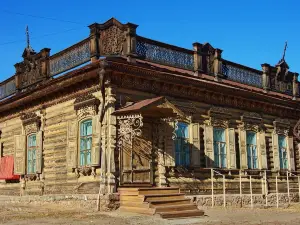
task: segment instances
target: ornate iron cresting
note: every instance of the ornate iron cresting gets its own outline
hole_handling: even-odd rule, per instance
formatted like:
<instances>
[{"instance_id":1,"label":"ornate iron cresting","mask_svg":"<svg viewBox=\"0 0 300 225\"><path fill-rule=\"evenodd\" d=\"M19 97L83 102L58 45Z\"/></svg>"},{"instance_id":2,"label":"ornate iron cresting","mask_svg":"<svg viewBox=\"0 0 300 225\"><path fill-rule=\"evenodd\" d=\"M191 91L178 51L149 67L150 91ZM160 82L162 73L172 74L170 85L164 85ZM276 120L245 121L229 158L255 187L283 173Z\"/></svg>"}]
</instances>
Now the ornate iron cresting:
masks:
<instances>
[{"instance_id":1,"label":"ornate iron cresting","mask_svg":"<svg viewBox=\"0 0 300 225\"><path fill-rule=\"evenodd\" d=\"M258 87L261 88L262 86L262 77L260 73L252 71L251 69L247 70L246 68L235 66L237 65L231 65L228 63L224 63L222 67L222 71L225 76L227 76L227 79L235 81L252 86Z\"/></svg>"},{"instance_id":2,"label":"ornate iron cresting","mask_svg":"<svg viewBox=\"0 0 300 225\"><path fill-rule=\"evenodd\" d=\"M135 115L117 116L119 126L118 133L118 147L121 148L125 142L131 145L132 147L132 141L134 137L143 135L142 134L142 130L141 129L143 125L143 118L141 114L137 114Z\"/></svg>"},{"instance_id":3,"label":"ornate iron cresting","mask_svg":"<svg viewBox=\"0 0 300 225\"><path fill-rule=\"evenodd\" d=\"M6 98L7 97L15 93L16 91L16 86L15 79L11 79L13 80L10 80L4 83L0 86L0 99Z\"/></svg>"},{"instance_id":4,"label":"ornate iron cresting","mask_svg":"<svg viewBox=\"0 0 300 225\"><path fill-rule=\"evenodd\" d=\"M66 71L80 65L89 61L90 59L90 39L86 39L82 41L50 57L50 76L53 76Z\"/></svg>"},{"instance_id":5,"label":"ornate iron cresting","mask_svg":"<svg viewBox=\"0 0 300 225\"><path fill-rule=\"evenodd\" d=\"M139 38L137 39L136 48L136 52L138 56L140 56L146 60L147 60L161 64L166 65L168 65L180 68L191 70L193 70L194 65L194 61L193 54L186 51L187 52L177 50L167 46L162 46L159 42L155 43L145 41L148 39L141 38L143 39Z\"/></svg>"}]
</instances>

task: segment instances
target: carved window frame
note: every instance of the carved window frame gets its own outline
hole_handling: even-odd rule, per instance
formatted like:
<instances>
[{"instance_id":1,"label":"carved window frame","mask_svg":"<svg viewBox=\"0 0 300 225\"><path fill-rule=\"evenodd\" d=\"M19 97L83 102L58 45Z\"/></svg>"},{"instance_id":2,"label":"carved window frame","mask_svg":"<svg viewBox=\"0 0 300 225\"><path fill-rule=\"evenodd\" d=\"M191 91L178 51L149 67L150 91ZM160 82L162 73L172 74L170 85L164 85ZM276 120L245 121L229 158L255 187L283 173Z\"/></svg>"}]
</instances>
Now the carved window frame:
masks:
<instances>
[{"instance_id":1,"label":"carved window frame","mask_svg":"<svg viewBox=\"0 0 300 225\"><path fill-rule=\"evenodd\" d=\"M291 156L292 154L294 159L295 155L294 145L293 147L292 145L293 152L290 151L291 147L289 145L289 138L290 128L290 123L288 120L284 119L276 118L273 122L274 127L274 131L273 131L277 136L277 141L278 145L277 148L278 152L274 155L272 156L275 157L278 153L279 161L279 170L282 171L290 170L291 166ZM279 140L279 136L284 136L285 138L286 143L287 161L288 165L287 163L288 168L281 168L280 163L280 157Z\"/></svg>"},{"instance_id":2,"label":"carved window frame","mask_svg":"<svg viewBox=\"0 0 300 225\"><path fill-rule=\"evenodd\" d=\"M262 118L258 113L252 112L245 112L241 117L241 122L238 127L243 131L245 131L245 143L241 143L241 145L245 145L245 149L246 159L247 170L260 170L262 167L262 158L261 145L260 134L264 132L266 132L265 131L262 125ZM257 164L257 168L249 168L248 165L249 165L248 160L248 152L247 133L251 132L255 133L256 143ZM241 137L239 134L239 142L241 142ZM242 154L240 152L240 158ZM242 151L242 149L239 150Z\"/></svg>"},{"instance_id":3,"label":"carved window frame","mask_svg":"<svg viewBox=\"0 0 300 225\"><path fill-rule=\"evenodd\" d=\"M81 166L80 163L80 129L81 123L87 120L91 120L92 122L92 144L91 148L92 148L93 148L94 140L95 133L94 133L96 125L95 122L95 117L99 116L98 115L98 107L100 103L100 102L93 94L89 93L81 96L76 99L74 103L74 109L76 112L77 117L76 120L76 144L75 155L76 165L73 169L73 171L79 179L80 175L86 176L90 176L91 175L96 176L96 168L100 167L100 163L99 161L99 166L93 166L92 163L93 152L92 149L91 150L91 164L89 165L85 165Z\"/></svg>"},{"instance_id":4,"label":"carved window frame","mask_svg":"<svg viewBox=\"0 0 300 225\"><path fill-rule=\"evenodd\" d=\"M204 122L205 125L212 126L212 141L211 139L213 149L212 150L212 154L216 155L215 154L214 143L214 129L224 129L225 135L225 145L226 157L225 159L226 163L226 167L216 167L215 163L215 159L212 168L227 169L231 166L230 159L231 159L230 155L231 153L230 149L229 136L230 120L231 116L228 108L218 107L214 106L212 107L211 107L208 113L209 117L209 119ZM206 140L204 142L206 145ZM220 166L220 161L219 164Z\"/></svg>"},{"instance_id":5,"label":"carved window frame","mask_svg":"<svg viewBox=\"0 0 300 225\"><path fill-rule=\"evenodd\" d=\"M175 125L174 133L175 131L174 141L175 165L177 167L189 167L191 164L191 150L190 135L191 137L190 129L190 125L189 121L182 119L178 121L175 121ZM180 139L179 138L176 133L177 133L178 129L179 129L178 124L185 124L186 126L186 130L188 134L188 136L183 138L184 137L180 137L181 139L185 139L186 143L186 144L188 147L188 155L189 159L185 158L185 163L176 164L177 159L176 156L177 155L176 148L176 140ZM180 153L183 151L179 151Z\"/></svg>"},{"instance_id":6,"label":"carved window frame","mask_svg":"<svg viewBox=\"0 0 300 225\"><path fill-rule=\"evenodd\" d=\"M94 125L93 121L92 116L87 116L83 118L82 118L78 121L77 138L77 153L78 157L77 158L78 162L77 163L78 167L92 167L90 161L90 164L83 165L82 166L80 162L81 146L81 125L83 122L88 121L90 120L92 124L92 132L91 137L92 135L92 140L91 147L92 148L93 141L93 135ZM93 154L92 153L92 149L91 149L90 150L90 154ZM91 156L92 159L92 155Z\"/></svg>"},{"instance_id":7,"label":"carved window frame","mask_svg":"<svg viewBox=\"0 0 300 225\"><path fill-rule=\"evenodd\" d=\"M24 175L26 180L40 180L40 176L42 172L42 160L43 162L42 155L43 147L39 146L42 149L38 149L38 146L41 143L38 143L38 138L41 138L43 143L43 132L40 137L38 137L39 133L40 132L42 132L42 119L35 111L34 113L30 113L24 114L21 115L22 125L24 131L25 141L24 145L25 153L25 173ZM36 148L35 157L36 161L35 163L35 167L36 171L34 172L28 172L28 150L29 152L28 144L28 140L29 136L35 134L36 138L36 143L35 150ZM38 167L40 167L40 171L38 171ZM39 162L41 165L38 165Z\"/></svg>"}]
</instances>

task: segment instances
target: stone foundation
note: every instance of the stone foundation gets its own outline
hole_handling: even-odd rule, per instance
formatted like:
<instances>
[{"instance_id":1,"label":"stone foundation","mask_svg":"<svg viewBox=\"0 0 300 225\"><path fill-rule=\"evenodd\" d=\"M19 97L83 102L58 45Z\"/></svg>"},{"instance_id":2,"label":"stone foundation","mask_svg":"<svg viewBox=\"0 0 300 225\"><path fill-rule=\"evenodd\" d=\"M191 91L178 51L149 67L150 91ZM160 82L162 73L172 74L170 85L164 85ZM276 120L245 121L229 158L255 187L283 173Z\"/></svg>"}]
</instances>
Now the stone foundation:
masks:
<instances>
[{"instance_id":1,"label":"stone foundation","mask_svg":"<svg viewBox=\"0 0 300 225\"><path fill-rule=\"evenodd\" d=\"M226 206L239 207L250 207L251 205L251 196L249 195L242 195L242 197L239 195L226 195ZM197 204L198 206L203 207L211 207L212 205L212 200L211 195L190 195L186 197L189 198ZM266 196L264 195L253 195L253 206L256 207L262 207L266 206ZM278 195L279 203L279 207L286 206L289 202L287 193L281 193L279 194ZM267 195L267 206L275 206L276 208L277 203L277 199L276 194L271 194ZM214 195L214 205L217 206L223 206L223 195ZM290 193L290 199L291 203L295 202L299 202L299 194L297 193Z\"/></svg>"},{"instance_id":2,"label":"stone foundation","mask_svg":"<svg viewBox=\"0 0 300 225\"><path fill-rule=\"evenodd\" d=\"M88 194L84 195L49 195L39 196L35 195L27 196L4 196L0 195L0 201L6 203L22 203L38 205L44 205L48 203L53 203L62 206L81 208L87 209L91 211L97 211L97 207L98 195L94 194ZM108 194L100 196L100 211L107 211L114 210L119 208L119 194Z\"/></svg>"}]
</instances>

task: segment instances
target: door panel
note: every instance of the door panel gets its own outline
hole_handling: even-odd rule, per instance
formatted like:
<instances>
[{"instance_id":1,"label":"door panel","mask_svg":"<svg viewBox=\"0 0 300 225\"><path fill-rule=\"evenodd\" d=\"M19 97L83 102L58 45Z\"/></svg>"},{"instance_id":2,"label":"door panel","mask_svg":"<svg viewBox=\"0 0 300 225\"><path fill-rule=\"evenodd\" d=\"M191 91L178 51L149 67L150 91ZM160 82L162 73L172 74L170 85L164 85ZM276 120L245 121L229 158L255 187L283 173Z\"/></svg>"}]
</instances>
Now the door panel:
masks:
<instances>
[{"instance_id":1,"label":"door panel","mask_svg":"<svg viewBox=\"0 0 300 225\"><path fill-rule=\"evenodd\" d=\"M151 170L152 154L152 125L148 123L144 123L142 130L142 137L135 137L132 142L132 147L128 144L124 145L121 153L122 163L122 184L147 183L152 184Z\"/></svg>"}]
</instances>

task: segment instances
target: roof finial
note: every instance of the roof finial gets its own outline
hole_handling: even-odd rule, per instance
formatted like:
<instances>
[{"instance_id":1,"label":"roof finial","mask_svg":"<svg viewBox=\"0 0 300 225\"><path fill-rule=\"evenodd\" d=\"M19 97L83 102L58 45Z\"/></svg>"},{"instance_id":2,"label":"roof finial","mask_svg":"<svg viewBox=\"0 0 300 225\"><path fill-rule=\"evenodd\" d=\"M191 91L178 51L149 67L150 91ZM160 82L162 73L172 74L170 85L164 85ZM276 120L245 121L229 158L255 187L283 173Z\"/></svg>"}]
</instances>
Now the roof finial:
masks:
<instances>
[{"instance_id":1,"label":"roof finial","mask_svg":"<svg viewBox=\"0 0 300 225\"><path fill-rule=\"evenodd\" d=\"M27 24L26 29L26 34L27 46L28 50L30 47L30 39L28 26Z\"/></svg>"},{"instance_id":2,"label":"roof finial","mask_svg":"<svg viewBox=\"0 0 300 225\"><path fill-rule=\"evenodd\" d=\"M286 40L285 45L282 59L284 62L285 58L286 50L288 46L287 43L287 42Z\"/></svg>"}]
</instances>

